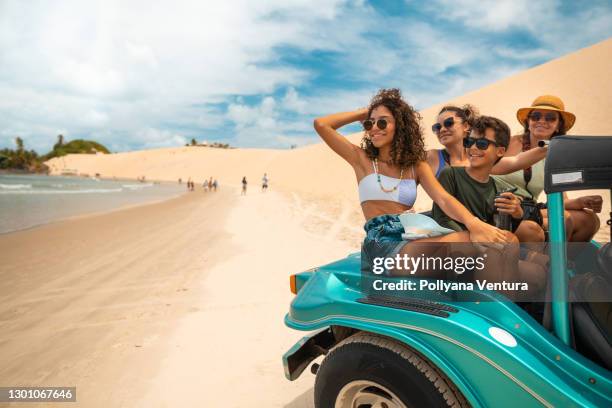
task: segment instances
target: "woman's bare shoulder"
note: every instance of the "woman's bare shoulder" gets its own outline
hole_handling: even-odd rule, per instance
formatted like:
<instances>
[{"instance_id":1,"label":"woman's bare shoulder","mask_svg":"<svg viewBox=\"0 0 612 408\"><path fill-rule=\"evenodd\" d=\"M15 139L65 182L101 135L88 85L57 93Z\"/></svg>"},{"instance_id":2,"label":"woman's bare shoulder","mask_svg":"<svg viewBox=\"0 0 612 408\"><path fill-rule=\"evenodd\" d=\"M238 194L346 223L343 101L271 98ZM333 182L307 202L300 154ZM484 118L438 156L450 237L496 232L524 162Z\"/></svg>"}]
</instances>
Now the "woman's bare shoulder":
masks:
<instances>
[{"instance_id":1,"label":"woman's bare shoulder","mask_svg":"<svg viewBox=\"0 0 612 408\"><path fill-rule=\"evenodd\" d=\"M432 159L437 159L438 155L438 149L431 149L426 151L426 160L428 161Z\"/></svg>"}]
</instances>

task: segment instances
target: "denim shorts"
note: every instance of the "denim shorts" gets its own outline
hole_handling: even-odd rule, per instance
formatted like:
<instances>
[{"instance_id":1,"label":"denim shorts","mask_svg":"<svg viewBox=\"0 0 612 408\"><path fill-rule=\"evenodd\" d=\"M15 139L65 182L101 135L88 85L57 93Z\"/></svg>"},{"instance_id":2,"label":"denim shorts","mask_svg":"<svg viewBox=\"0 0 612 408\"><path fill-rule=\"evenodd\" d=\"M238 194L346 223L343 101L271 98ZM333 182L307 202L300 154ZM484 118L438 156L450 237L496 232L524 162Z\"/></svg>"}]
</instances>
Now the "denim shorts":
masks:
<instances>
[{"instance_id":1,"label":"denim shorts","mask_svg":"<svg viewBox=\"0 0 612 408\"><path fill-rule=\"evenodd\" d=\"M375 217L367 221L364 227L366 234L361 250L361 269L363 273L371 273L373 265L374 258L388 258L395 257L407 243L412 242L401 237L404 232L404 228L400 221L399 216L395 214L388 214Z\"/></svg>"}]
</instances>

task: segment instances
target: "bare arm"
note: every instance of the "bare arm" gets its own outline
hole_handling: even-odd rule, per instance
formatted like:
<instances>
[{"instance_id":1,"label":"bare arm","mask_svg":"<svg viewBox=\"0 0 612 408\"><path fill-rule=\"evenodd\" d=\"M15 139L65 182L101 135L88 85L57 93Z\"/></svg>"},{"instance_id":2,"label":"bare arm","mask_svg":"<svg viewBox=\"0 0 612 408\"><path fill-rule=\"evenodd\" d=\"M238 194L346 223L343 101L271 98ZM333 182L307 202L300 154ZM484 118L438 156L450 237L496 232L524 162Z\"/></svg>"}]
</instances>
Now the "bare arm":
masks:
<instances>
[{"instance_id":1,"label":"bare arm","mask_svg":"<svg viewBox=\"0 0 612 408\"><path fill-rule=\"evenodd\" d=\"M567 210L582 210L586 208L590 209L597 213L601 212L603 200L601 196L597 195L584 196L571 199L570 200L565 192L564 195L564 208Z\"/></svg>"},{"instance_id":2,"label":"bare arm","mask_svg":"<svg viewBox=\"0 0 612 408\"><path fill-rule=\"evenodd\" d=\"M360 148L349 141L336 130L336 129L353 122L367 119L368 110L365 108L351 112L345 112L333 114L323 117L314 120L314 127L316 131L326 144L335 152L355 167L359 160L359 152Z\"/></svg>"},{"instance_id":3,"label":"bare arm","mask_svg":"<svg viewBox=\"0 0 612 408\"><path fill-rule=\"evenodd\" d=\"M417 166L417 171L419 182L427 193L443 212L453 219L465 225L470 232L470 240L473 242L506 242L506 236L501 230L482 221L473 215L455 198L448 193L441 185L435 177L429 166L426 162L420 162Z\"/></svg>"},{"instance_id":4,"label":"bare arm","mask_svg":"<svg viewBox=\"0 0 612 408\"><path fill-rule=\"evenodd\" d=\"M524 152L522 152L514 156L505 156L494 166L491 173L499 175L511 173L515 171L527 168L538 162L546 157L547 147L536 147Z\"/></svg>"}]
</instances>

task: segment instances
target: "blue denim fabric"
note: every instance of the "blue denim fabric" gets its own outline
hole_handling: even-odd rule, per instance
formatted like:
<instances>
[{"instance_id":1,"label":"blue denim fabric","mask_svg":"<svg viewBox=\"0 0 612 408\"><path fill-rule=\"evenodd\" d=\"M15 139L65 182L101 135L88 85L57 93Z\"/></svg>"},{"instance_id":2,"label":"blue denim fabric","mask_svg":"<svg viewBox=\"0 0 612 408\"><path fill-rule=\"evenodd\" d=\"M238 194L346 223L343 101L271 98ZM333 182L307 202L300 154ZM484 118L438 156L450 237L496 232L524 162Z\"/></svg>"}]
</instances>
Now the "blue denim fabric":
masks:
<instances>
[{"instance_id":1,"label":"blue denim fabric","mask_svg":"<svg viewBox=\"0 0 612 408\"><path fill-rule=\"evenodd\" d=\"M364 227L366 234L361 250L361 267L363 273L372 273L373 259L378 258L395 257L408 241L403 239L404 228L401 223L398 215L390 214L375 217L367 221Z\"/></svg>"}]
</instances>

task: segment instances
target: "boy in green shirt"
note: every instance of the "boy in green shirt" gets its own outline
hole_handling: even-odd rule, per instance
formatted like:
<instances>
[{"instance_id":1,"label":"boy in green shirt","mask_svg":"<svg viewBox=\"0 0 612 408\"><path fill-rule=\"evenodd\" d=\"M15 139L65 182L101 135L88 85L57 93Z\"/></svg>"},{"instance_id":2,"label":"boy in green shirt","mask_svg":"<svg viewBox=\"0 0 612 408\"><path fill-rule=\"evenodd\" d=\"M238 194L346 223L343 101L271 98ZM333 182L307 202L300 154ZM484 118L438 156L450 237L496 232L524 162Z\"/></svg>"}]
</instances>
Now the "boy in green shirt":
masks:
<instances>
[{"instance_id":1,"label":"boy in green shirt","mask_svg":"<svg viewBox=\"0 0 612 408\"><path fill-rule=\"evenodd\" d=\"M470 164L466 167L447 167L440 174L439 181L443 187L477 217L490 224L494 224L494 207L500 214L508 214L511 218L512 233L508 230L507 234L514 233L519 242L544 242L544 232L538 224L529 220L522 220L523 212L520 199L510 192L502 192L490 176L491 170L497 161L504 155L510 141L510 130L504 122L494 117L482 116L476 120L468 137L463 140ZM510 268L510 272L505 272L503 267L488 268L487 275L489 279L496 274L529 284L529 291L525 293L507 293L507 295L516 300L522 295L528 299L531 294L541 293L546 285L546 263L549 259L537 251L521 250L512 246L506 246L496 263ZM449 218L435 203L432 210L433 217L440 225L458 231L465 230L465 226ZM511 264L519 266L514 274ZM518 263L514 264L514 258Z\"/></svg>"},{"instance_id":2,"label":"boy in green shirt","mask_svg":"<svg viewBox=\"0 0 612 408\"><path fill-rule=\"evenodd\" d=\"M501 190L490 176L492 168L503 156L508 146L510 138L510 130L504 122L496 118L487 116L481 116L476 120L468 137L464 139L464 146L467 150L469 166L465 167L446 167L439 176L439 181L443 187L477 217L488 223L493 224L494 207L499 213L510 215L512 223L512 230L521 242L544 242L544 233L542 229L537 223L528 220L522 221L523 213L520 199L510 192L504 192L496 199ZM432 211L432 216L440 225L458 231L466 230L465 226L451 219L434 203Z\"/></svg>"}]
</instances>

